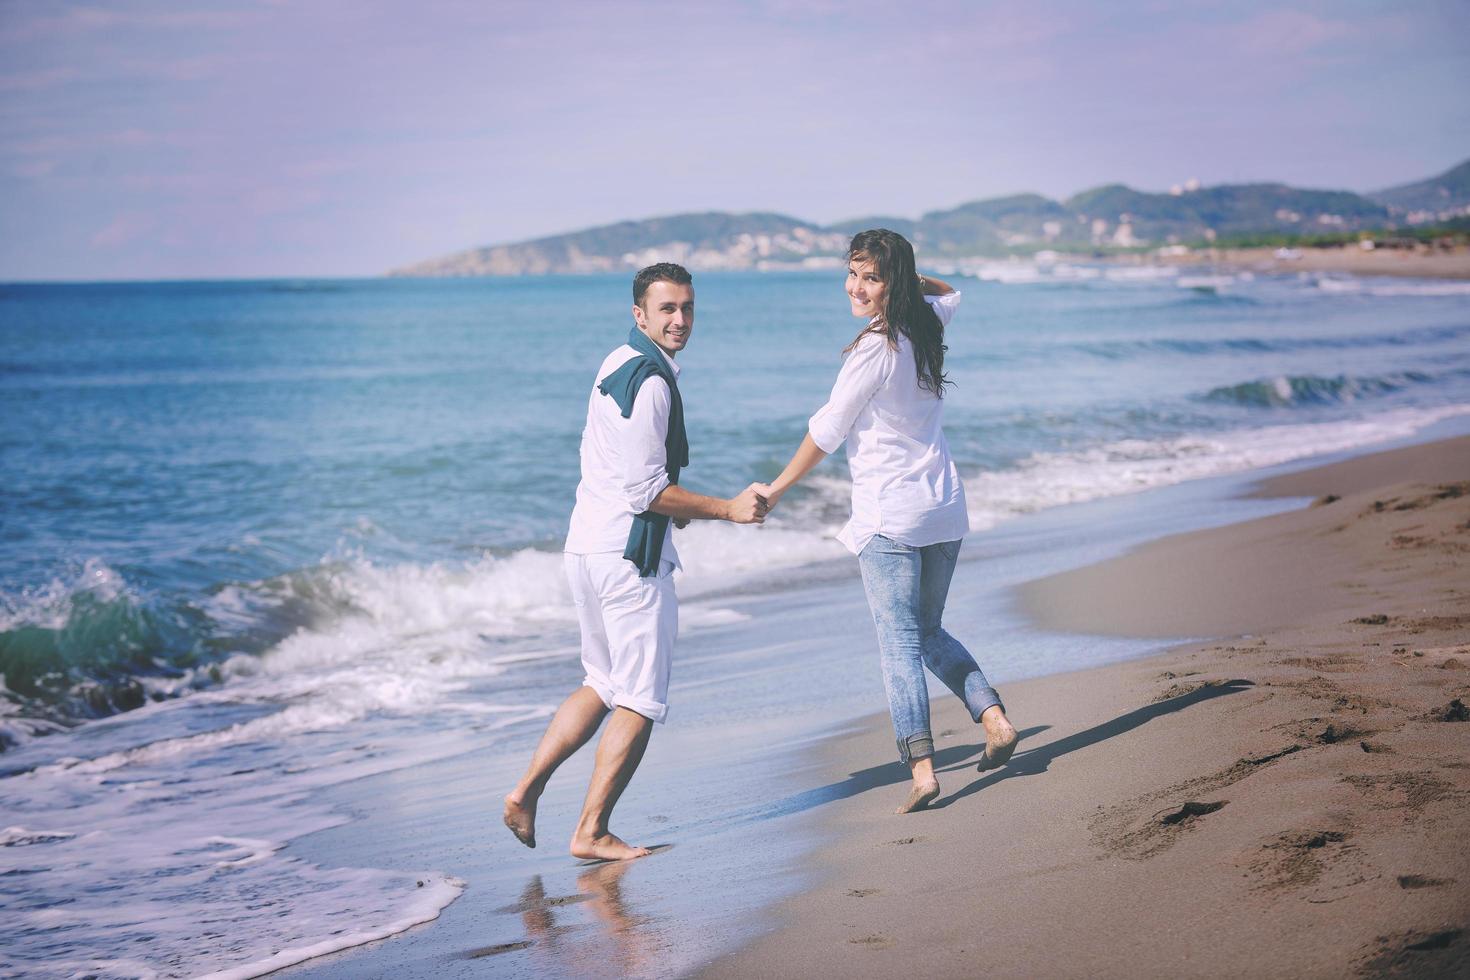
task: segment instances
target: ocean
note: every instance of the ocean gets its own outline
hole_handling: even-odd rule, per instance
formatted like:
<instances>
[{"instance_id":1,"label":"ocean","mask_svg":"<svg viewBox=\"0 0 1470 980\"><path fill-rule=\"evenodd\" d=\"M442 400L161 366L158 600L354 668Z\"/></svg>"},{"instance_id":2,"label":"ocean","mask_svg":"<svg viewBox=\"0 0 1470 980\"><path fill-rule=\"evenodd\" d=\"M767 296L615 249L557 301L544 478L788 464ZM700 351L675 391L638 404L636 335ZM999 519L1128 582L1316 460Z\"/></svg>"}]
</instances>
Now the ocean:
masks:
<instances>
[{"instance_id":1,"label":"ocean","mask_svg":"<svg viewBox=\"0 0 1470 980\"><path fill-rule=\"evenodd\" d=\"M353 824L335 790L479 753L520 763L559 701L576 682L576 628L558 554L577 480L577 447L593 370L632 325L627 275L493 280L330 280L0 286L0 888L6 928L0 971L62 976L245 975L400 932L446 909L467 886L447 868L351 867L306 857L306 838ZM1001 681L1142 654L1153 645L1030 634L1005 603L1006 585L1109 553L1156 533L1230 519L1267 504L1223 504L1209 481L1470 424L1470 283L1312 276L1193 275L1153 268L1004 264L947 271L965 295L948 333L946 432L966 483L971 519L953 615L988 639L981 661ZM716 759L730 731L790 740L883 706L872 671L847 671L820 657L792 668L789 637L849 628L858 647L866 629L852 560L832 538L847 515L845 461L827 461L760 528L700 523L679 534L682 642L669 727L685 724ZM777 474L823 401L855 330L837 272L698 273L695 333L679 364L692 454L683 485L722 496ZM668 827L673 837L723 833L801 807L798 796L777 807L737 806ZM1141 512L1123 505L1151 492L1160 503ZM837 627L812 611L843 608Z\"/></svg>"}]
</instances>

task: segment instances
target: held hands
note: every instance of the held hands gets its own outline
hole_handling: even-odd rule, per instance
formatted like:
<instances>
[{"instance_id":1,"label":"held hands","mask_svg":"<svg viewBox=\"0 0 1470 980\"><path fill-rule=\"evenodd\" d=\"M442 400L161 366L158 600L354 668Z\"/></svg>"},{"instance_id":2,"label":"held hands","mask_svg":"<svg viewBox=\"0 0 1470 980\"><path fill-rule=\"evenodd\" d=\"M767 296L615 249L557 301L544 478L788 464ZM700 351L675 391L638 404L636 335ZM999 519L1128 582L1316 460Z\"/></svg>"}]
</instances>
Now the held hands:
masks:
<instances>
[{"instance_id":1,"label":"held hands","mask_svg":"<svg viewBox=\"0 0 1470 980\"><path fill-rule=\"evenodd\" d=\"M752 484L729 502L729 521L740 524L762 523L770 508L768 501L760 492L764 485Z\"/></svg>"},{"instance_id":2,"label":"held hands","mask_svg":"<svg viewBox=\"0 0 1470 980\"><path fill-rule=\"evenodd\" d=\"M765 499L768 507L768 512L775 509L779 500L784 493L784 490L779 491L775 490L773 485L761 483L752 483L751 487L759 495Z\"/></svg>"}]
</instances>

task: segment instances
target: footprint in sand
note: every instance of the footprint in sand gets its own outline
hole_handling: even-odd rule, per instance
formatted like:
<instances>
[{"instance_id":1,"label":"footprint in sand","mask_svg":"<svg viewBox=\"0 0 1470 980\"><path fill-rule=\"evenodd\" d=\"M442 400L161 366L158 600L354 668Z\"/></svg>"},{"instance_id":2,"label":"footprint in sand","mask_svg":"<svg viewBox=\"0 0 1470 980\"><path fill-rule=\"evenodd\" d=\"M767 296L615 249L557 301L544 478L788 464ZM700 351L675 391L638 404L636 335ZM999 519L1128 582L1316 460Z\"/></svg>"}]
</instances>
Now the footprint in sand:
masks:
<instances>
[{"instance_id":1,"label":"footprint in sand","mask_svg":"<svg viewBox=\"0 0 1470 980\"><path fill-rule=\"evenodd\" d=\"M1400 887L1406 890L1440 887L1453 884L1456 879L1443 879L1414 874L1397 876L1397 881Z\"/></svg>"},{"instance_id":2,"label":"footprint in sand","mask_svg":"<svg viewBox=\"0 0 1470 980\"><path fill-rule=\"evenodd\" d=\"M1361 955L1361 973L1370 976L1405 977L1462 975L1465 954L1464 929L1451 927L1426 930L1415 930L1379 937L1365 948Z\"/></svg>"},{"instance_id":3,"label":"footprint in sand","mask_svg":"<svg viewBox=\"0 0 1470 980\"><path fill-rule=\"evenodd\" d=\"M1347 724L1337 724L1329 723L1321 733L1316 736L1316 740L1322 744L1335 744L1370 734L1369 732Z\"/></svg>"},{"instance_id":4,"label":"footprint in sand","mask_svg":"<svg viewBox=\"0 0 1470 980\"><path fill-rule=\"evenodd\" d=\"M1353 846L1345 843L1351 835L1341 831L1318 831L1285 832L1263 846L1260 855L1251 865L1251 870L1261 879L1257 886L1268 891L1309 886L1317 882L1332 863L1336 862Z\"/></svg>"},{"instance_id":5,"label":"footprint in sand","mask_svg":"<svg viewBox=\"0 0 1470 980\"><path fill-rule=\"evenodd\" d=\"M1200 801L1176 802L1182 797L1216 793L1272 765L1278 760L1302 751L1305 746L1292 744L1274 751L1242 758L1229 767L1189 779L1165 788L1104 809L1100 805L1090 822L1094 843L1108 853L1135 860L1147 859L1170 847L1181 838L1180 830L1188 828L1198 819L1223 807L1227 801ZM1159 802L1170 802L1166 810L1155 810Z\"/></svg>"},{"instance_id":6,"label":"footprint in sand","mask_svg":"<svg viewBox=\"0 0 1470 980\"><path fill-rule=\"evenodd\" d=\"M893 940L884 936L875 934L871 935L848 939L849 943L863 946L870 949L882 949L891 948L894 944Z\"/></svg>"},{"instance_id":7,"label":"footprint in sand","mask_svg":"<svg viewBox=\"0 0 1470 980\"><path fill-rule=\"evenodd\" d=\"M1199 802L1189 801L1177 808L1165 811L1157 815L1158 822L1163 825L1170 826L1187 827L1193 824L1197 818L1217 811L1227 805L1228 801Z\"/></svg>"},{"instance_id":8,"label":"footprint in sand","mask_svg":"<svg viewBox=\"0 0 1470 980\"><path fill-rule=\"evenodd\" d=\"M1467 793L1453 784L1439 778L1433 772L1408 771L1383 774L1353 774L1342 777L1342 782L1352 786L1369 799L1379 812L1394 811L1407 823L1417 822L1426 815L1426 810L1435 804L1448 800L1463 800Z\"/></svg>"},{"instance_id":9,"label":"footprint in sand","mask_svg":"<svg viewBox=\"0 0 1470 980\"><path fill-rule=\"evenodd\" d=\"M1447 722L1461 722L1470 721L1470 708L1465 705L1461 699L1457 698L1444 707L1434 709L1425 716L1427 720Z\"/></svg>"}]
</instances>

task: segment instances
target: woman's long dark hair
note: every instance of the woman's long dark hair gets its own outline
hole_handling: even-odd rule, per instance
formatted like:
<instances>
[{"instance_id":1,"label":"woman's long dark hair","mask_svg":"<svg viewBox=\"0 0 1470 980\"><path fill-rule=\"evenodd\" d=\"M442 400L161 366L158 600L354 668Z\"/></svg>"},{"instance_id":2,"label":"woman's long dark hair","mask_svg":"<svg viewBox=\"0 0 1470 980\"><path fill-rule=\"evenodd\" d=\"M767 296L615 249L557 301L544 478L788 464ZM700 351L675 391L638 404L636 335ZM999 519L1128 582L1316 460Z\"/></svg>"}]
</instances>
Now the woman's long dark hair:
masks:
<instances>
[{"instance_id":1,"label":"woman's long dark hair","mask_svg":"<svg viewBox=\"0 0 1470 980\"><path fill-rule=\"evenodd\" d=\"M848 253L849 262L873 261L879 278L885 285L883 308L878 320L865 327L843 353L852 350L867 333L883 334L891 348L897 349L899 335L907 337L913 349L919 387L943 398L945 384L951 384L942 372L945 349L943 342L943 324L923 295L918 278L912 246L901 234L885 229L873 229L860 232L852 238Z\"/></svg>"}]
</instances>

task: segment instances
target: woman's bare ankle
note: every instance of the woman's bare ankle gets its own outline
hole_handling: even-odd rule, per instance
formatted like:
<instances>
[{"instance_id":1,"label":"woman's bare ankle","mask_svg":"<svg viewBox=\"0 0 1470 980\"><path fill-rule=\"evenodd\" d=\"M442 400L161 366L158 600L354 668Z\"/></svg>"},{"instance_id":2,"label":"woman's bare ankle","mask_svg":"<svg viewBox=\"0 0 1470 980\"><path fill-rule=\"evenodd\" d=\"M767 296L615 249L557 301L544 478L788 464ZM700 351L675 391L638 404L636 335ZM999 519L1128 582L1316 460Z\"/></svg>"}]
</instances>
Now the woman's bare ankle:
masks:
<instances>
[{"instance_id":1,"label":"woman's bare ankle","mask_svg":"<svg viewBox=\"0 0 1470 980\"><path fill-rule=\"evenodd\" d=\"M915 786L926 786L936 782L933 766L933 756L929 755L918 758L912 758L907 762Z\"/></svg>"}]
</instances>

